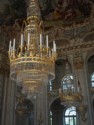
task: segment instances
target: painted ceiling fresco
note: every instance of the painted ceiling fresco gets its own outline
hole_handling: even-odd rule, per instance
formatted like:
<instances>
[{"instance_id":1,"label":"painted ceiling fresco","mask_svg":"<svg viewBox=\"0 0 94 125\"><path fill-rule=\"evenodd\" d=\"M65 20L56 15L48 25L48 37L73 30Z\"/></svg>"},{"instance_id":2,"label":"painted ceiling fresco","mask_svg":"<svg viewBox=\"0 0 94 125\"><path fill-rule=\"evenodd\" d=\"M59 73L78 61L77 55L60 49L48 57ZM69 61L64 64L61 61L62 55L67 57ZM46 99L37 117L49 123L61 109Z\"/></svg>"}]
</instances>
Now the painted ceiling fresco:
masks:
<instances>
[{"instance_id":1,"label":"painted ceiling fresco","mask_svg":"<svg viewBox=\"0 0 94 125\"><path fill-rule=\"evenodd\" d=\"M90 18L92 12L93 14L94 12L94 0L39 0L39 3L41 11L42 19L46 22L50 23L61 22L64 26L66 25L70 25L75 22L75 23L79 23L83 22L86 18ZM25 0L4 0L6 1L5 3L3 2L0 3L0 25L4 24L7 25L13 24L15 21L23 20L25 17L26 19L26 5Z\"/></svg>"},{"instance_id":2,"label":"painted ceiling fresco","mask_svg":"<svg viewBox=\"0 0 94 125\"><path fill-rule=\"evenodd\" d=\"M40 2L40 4L42 15L43 20L48 21L51 23L52 21L57 22L57 21L61 21L63 25L69 25L73 23L73 22L78 23L80 23L84 21L84 19L88 18L89 17L90 17L94 7L93 8L94 4L94 0L42 0L45 2Z\"/></svg>"}]
</instances>

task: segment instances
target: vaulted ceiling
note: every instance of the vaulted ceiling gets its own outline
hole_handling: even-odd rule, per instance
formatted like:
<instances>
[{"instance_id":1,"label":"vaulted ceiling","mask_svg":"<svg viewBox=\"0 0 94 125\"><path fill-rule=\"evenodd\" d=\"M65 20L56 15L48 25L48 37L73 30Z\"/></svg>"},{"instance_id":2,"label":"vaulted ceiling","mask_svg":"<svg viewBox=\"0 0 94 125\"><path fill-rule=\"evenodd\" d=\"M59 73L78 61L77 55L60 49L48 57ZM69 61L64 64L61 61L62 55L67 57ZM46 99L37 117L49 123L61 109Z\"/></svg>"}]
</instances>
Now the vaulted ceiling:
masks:
<instances>
[{"instance_id":1,"label":"vaulted ceiling","mask_svg":"<svg viewBox=\"0 0 94 125\"><path fill-rule=\"evenodd\" d=\"M42 19L44 22L44 27L46 31L47 31L51 30L49 34L49 38L55 39L55 40L59 42L57 43L60 48L62 42L62 46L66 46L73 42L74 43L72 40L70 43L70 39L74 38L79 36L79 38L86 35L85 34L89 31L90 33L90 29L88 28L91 28L92 31L94 31L94 26L93 22L94 22L92 19L94 19L94 0L37 0L39 1L39 5L41 12ZM25 2L25 0L0 0L0 25L4 30L4 28L8 27L7 31L9 32L9 27L10 29L11 34L12 33L10 37L12 36L13 37L15 36L15 32L13 32L15 28L16 27L12 27L12 28L9 26L13 26L14 23L21 24L18 26L21 26L23 19L26 19L26 15L27 6ZM87 39L89 42L88 38L91 38L89 33L88 37L84 37L86 42ZM89 26L90 22L92 22L90 27ZM92 34L92 39L93 39L93 35ZM82 25L85 24L86 26ZM3 27L1 26L5 26L6 27ZM57 29L56 27L57 25ZM53 38L52 37L53 34ZM16 26L17 28L17 25ZM19 34L19 31L18 32Z\"/></svg>"},{"instance_id":2,"label":"vaulted ceiling","mask_svg":"<svg viewBox=\"0 0 94 125\"><path fill-rule=\"evenodd\" d=\"M58 22L65 26L67 25L69 26L75 22L76 23L82 23L86 18L90 17L91 13L93 12L94 4L94 0L38 0L42 15L42 18L46 23L49 26L53 25L53 23L57 24L57 22ZM0 24L10 24L14 23L14 20L17 19L22 19L26 17L26 7L25 0L0 0L1 4L0 5Z\"/></svg>"}]
</instances>

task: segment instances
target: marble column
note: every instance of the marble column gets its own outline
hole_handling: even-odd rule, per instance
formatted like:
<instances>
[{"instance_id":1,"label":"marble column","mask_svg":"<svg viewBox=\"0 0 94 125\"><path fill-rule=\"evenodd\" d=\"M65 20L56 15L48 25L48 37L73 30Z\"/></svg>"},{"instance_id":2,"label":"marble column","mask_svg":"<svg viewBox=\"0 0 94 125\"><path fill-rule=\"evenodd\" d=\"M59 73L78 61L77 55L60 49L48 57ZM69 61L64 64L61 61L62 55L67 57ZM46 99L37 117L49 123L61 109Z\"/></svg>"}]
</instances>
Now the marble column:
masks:
<instances>
[{"instance_id":1,"label":"marble column","mask_svg":"<svg viewBox=\"0 0 94 125\"><path fill-rule=\"evenodd\" d=\"M84 68L83 66L84 70L83 72L84 74L84 79L83 77L84 81L84 94L86 98L85 98L87 102L88 108L87 117L88 115L88 124L93 125L93 116L92 118L93 111L91 101L90 89L88 83L89 85L89 82L88 77L89 79L88 74L89 76L88 72L87 68L88 70L87 63L87 62L84 62ZM86 61L87 53L84 53L83 56L84 60Z\"/></svg>"},{"instance_id":2,"label":"marble column","mask_svg":"<svg viewBox=\"0 0 94 125\"><path fill-rule=\"evenodd\" d=\"M3 85L3 91L2 104L3 102L2 107L2 114L1 125L5 125L6 111L6 109L7 105L6 107L7 99L7 92L8 84L8 80L9 80L7 76L3 76L3 80L4 79L2 83Z\"/></svg>"},{"instance_id":3,"label":"marble column","mask_svg":"<svg viewBox=\"0 0 94 125\"><path fill-rule=\"evenodd\" d=\"M5 88L4 99L4 103L3 108L6 110L3 110L2 125L14 125L14 117L15 103L15 86L16 84L8 78L6 79Z\"/></svg>"},{"instance_id":4,"label":"marble column","mask_svg":"<svg viewBox=\"0 0 94 125\"><path fill-rule=\"evenodd\" d=\"M80 91L83 97L82 103L86 105L88 104L86 103L90 104L89 103L87 100L89 99L89 91L87 90L88 88L86 84L88 83L86 81L87 77L85 75L87 74L85 72L86 68L84 64L84 59L83 55L81 56L76 57L74 63L74 67L75 71L74 72L76 76L75 75L76 79L77 89L79 92L78 86L79 88L78 82L79 80L80 86ZM89 112L89 111L85 111L87 112L86 113L86 114L85 113L84 116L80 116L82 114L79 113L79 114L80 118L79 116L80 119L79 121L80 123L78 124L88 125L88 120L90 123L90 125L92 125L92 121L89 119L91 119L89 115L90 115ZM86 119L84 121L82 117L86 118L86 117L88 118ZM87 115L86 115L87 113L88 112L88 113L88 117L87 116Z\"/></svg>"}]
</instances>

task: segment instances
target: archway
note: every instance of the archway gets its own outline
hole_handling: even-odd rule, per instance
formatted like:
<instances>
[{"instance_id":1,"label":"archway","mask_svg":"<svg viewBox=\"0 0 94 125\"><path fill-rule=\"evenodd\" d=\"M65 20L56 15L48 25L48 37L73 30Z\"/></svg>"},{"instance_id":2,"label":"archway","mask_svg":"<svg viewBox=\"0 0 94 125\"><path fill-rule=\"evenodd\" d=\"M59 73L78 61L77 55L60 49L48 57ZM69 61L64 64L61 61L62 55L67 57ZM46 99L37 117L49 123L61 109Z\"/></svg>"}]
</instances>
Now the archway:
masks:
<instances>
[{"instance_id":1,"label":"archway","mask_svg":"<svg viewBox=\"0 0 94 125\"><path fill-rule=\"evenodd\" d=\"M48 125L63 125L63 112L65 108L62 104L61 106L60 100L58 97L57 99L53 101L50 107L50 119L49 120L50 124Z\"/></svg>"}]
</instances>

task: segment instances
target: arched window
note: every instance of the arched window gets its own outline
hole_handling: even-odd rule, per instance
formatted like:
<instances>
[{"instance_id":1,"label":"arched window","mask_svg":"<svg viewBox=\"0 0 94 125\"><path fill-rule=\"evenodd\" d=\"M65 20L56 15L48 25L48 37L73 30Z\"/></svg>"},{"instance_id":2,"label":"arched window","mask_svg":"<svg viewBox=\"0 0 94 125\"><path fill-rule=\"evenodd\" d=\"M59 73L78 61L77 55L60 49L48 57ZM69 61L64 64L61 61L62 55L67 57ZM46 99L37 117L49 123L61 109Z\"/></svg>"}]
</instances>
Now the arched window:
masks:
<instances>
[{"instance_id":1,"label":"arched window","mask_svg":"<svg viewBox=\"0 0 94 125\"><path fill-rule=\"evenodd\" d=\"M52 82L50 80L49 85L49 90L52 91Z\"/></svg>"},{"instance_id":2,"label":"arched window","mask_svg":"<svg viewBox=\"0 0 94 125\"><path fill-rule=\"evenodd\" d=\"M61 86L62 84L62 90L66 90L70 87L73 88L73 75L69 74L68 74L63 77L61 83L62 81Z\"/></svg>"},{"instance_id":3,"label":"arched window","mask_svg":"<svg viewBox=\"0 0 94 125\"><path fill-rule=\"evenodd\" d=\"M75 107L71 107L67 109L64 114L64 125L77 125L77 121L76 116L77 115L76 112L76 108Z\"/></svg>"},{"instance_id":4,"label":"arched window","mask_svg":"<svg viewBox=\"0 0 94 125\"><path fill-rule=\"evenodd\" d=\"M52 125L52 111L50 111L50 125Z\"/></svg>"},{"instance_id":5,"label":"arched window","mask_svg":"<svg viewBox=\"0 0 94 125\"><path fill-rule=\"evenodd\" d=\"M91 78L91 87L94 87L94 73L92 73Z\"/></svg>"}]
</instances>

